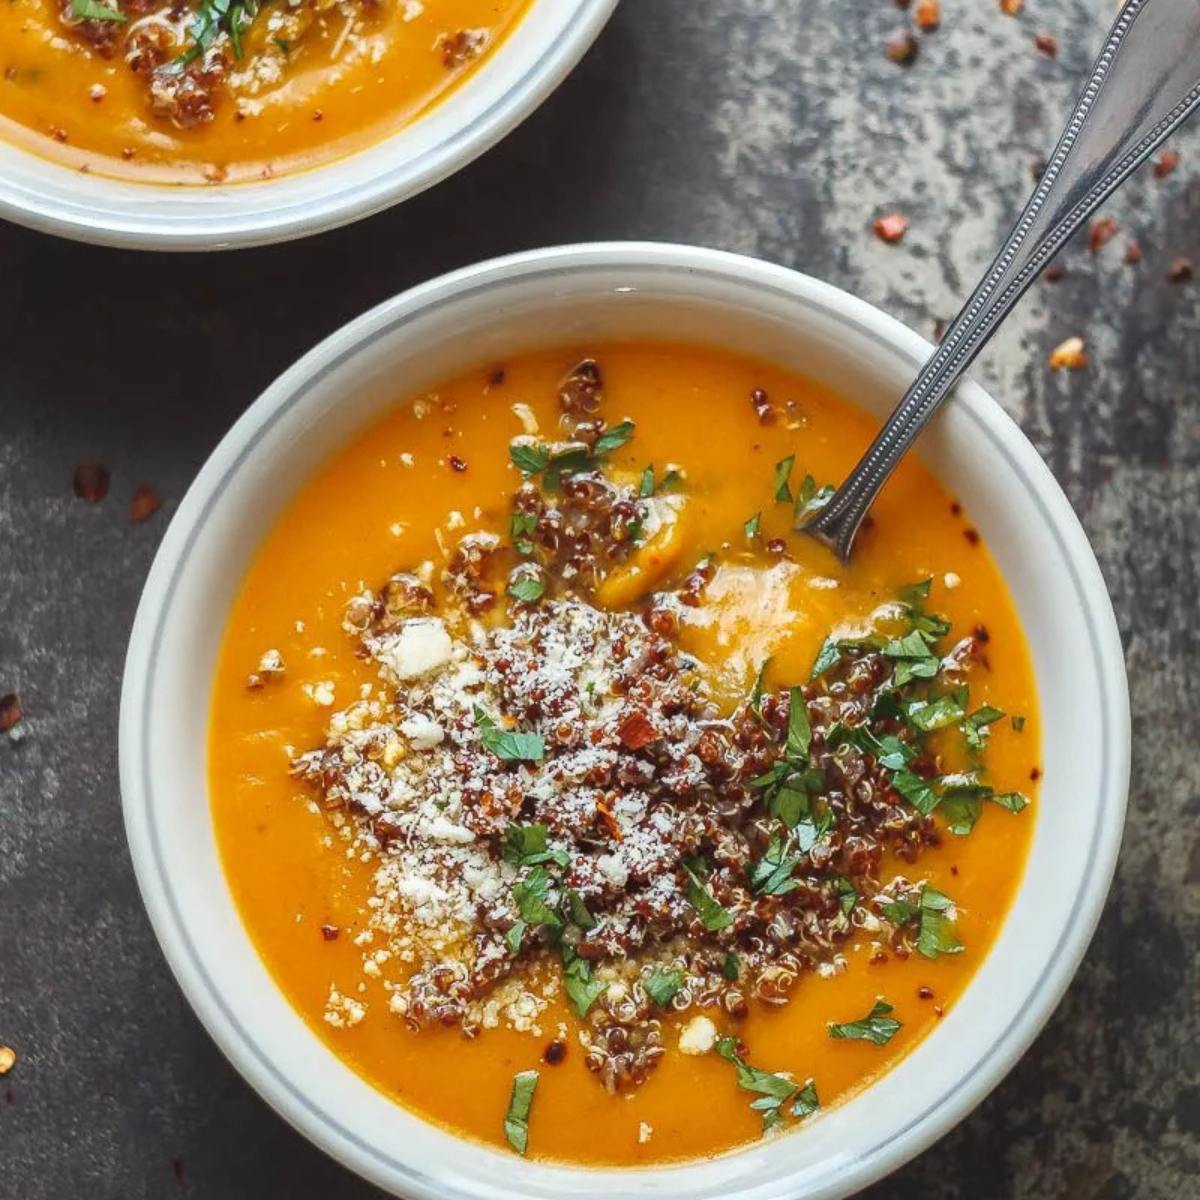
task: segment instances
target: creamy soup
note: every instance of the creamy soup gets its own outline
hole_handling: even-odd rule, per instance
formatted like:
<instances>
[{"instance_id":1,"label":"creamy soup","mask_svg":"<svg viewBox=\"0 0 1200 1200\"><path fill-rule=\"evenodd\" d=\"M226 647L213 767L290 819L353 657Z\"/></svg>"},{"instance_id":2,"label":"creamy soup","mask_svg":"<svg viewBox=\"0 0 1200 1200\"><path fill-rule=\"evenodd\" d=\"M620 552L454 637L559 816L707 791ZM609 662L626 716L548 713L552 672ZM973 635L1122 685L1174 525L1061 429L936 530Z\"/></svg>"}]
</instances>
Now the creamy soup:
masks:
<instances>
[{"instance_id":1,"label":"creamy soup","mask_svg":"<svg viewBox=\"0 0 1200 1200\"><path fill-rule=\"evenodd\" d=\"M9 0L0 7L0 135L80 169L151 182L196 183L265 178L318 164L362 148L413 121L462 82L492 53L520 18L529 0L241 0L177 0Z\"/></svg>"},{"instance_id":2,"label":"creamy soup","mask_svg":"<svg viewBox=\"0 0 1200 1200\"><path fill-rule=\"evenodd\" d=\"M251 936L279 985L322 1042L371 1083L427 1119L515 1154L579 1163L636 1165L713 1155L764 1136L797 1136L931 1035L987 953L1020 879L1035 815L1040 733L1030 660L1005 587L968 514L915 457L904 463L878 504L848 568L797 530L870 441L873 423L845 399L765 363L675 344L600 344L487 363L400 407L344 449L297 492L258 552L231 613L214 688L210 748L212 813L230 886Z\"/></svg>"}]
</instances>

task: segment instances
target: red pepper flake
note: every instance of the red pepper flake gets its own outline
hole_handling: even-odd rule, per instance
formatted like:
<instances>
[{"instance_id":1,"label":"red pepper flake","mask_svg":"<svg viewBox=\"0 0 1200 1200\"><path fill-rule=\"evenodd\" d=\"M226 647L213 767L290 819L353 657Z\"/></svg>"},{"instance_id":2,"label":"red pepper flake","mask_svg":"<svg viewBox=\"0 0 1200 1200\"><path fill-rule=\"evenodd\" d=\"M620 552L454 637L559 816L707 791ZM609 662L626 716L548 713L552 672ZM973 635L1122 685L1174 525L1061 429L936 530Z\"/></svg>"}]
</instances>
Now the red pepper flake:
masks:
<instances>
[{"instance_id":1,"label":"red pepper flake","mask_svg":"<svg viewBox=\"0 0 1200 1200\"><path fill-rule=\"evenodd\" d=\"M891 213L877 218L873 224L873 229L876 236L886 243L897 243L905 236L909 223L906 217L899 213Z\"/></svg>"},{"instance_id":2,"label":"red pepper flake","mask_svg":"<svg viewBox=\"0 0 1200 1200\"><path fill-rule=\"evenodd\" d=\"M917 997L923 1000L928 1000L933 998L934 994L933 990L927 986L922 986L917 988Z\"/></svg>"},{"instance_id":3,"label":"red pepper flake","mask_svg":"<svg viewBox=\"0 0 1200 1200\"><path fill-rule=\"evenodd\" d=\"M973 528L967 527L963 532L965 539L973 546L979 546L981 539L980 534Z\"/></svg>"},{"instance_id":4,"label":"red pepper flake","mask_svg":"<svg viewBox=\"0 0 1200 1200\"><path fill-rule=\"evenodd\" d=\"M565 1059L567 1052L567 1044L558 1038L548 1043L543 1054L543 1061L548 1065L552 1066L561 1064Z\"/></svg>"},{"instance_id":5,"label":"red pepper flake","mask_svg":"<svg viewBox=\"0 0 1200 1200\"><path fill-rule=\"evenodd\" d=\"M50 126L50 134L54 140L60 143L66 143L68 140L68 135L66 131L60 127L54 126Z\"/></svg>"},{"instance_id":6,"label":"red pepper flake","mask_svg":"<svg viewBox=\"0 0 1200 1200\"><path fill-rule=\"evenodd\" d=\"M1054 283L1059 281L1064 278L1067 272L1065 267L1059 264L1053 264L1047 267L1042 276L1043 280L1048 283Z\"/></svg>"},{"instance_id":7,"label":"red pepper flake","mask_svg":"<svg viewBox=\"0 0 1200 1200\"><path fill-rule=\"evenodd\" d=\"M18 724L25 716L17 693L13 692L0 697L0 733L6 732Z\"/></svg>"},{"instance_id":8,"label":"red pepper flake","mask_svg":"<svg viewBox=\"0 0 1200 1200\"><path fill-rule=\"evenodd\" d=\"M489 386L502 386L506 380L506 370L502 365L498 365L491 368L487 374L487 382Z\"/></svg>"},{"instance_id":9,"label":"red pepper flake","mask_svg":"<svg viewBox=\"0 0 1200 1200\"><path fill-rule=\"evenodd\" d=\"M320 932L324 941L329 942L335 941L339 937L340 931L340 927L332 924L324 924L320 926Z\"/></svg>"},{"instance_id":10,"label":"red pepper flake","mask_svg":"<svg viewBox=\"0 0 1200 1200\"><path fill-rule=\"evenodd\" d=\"M155 488L148 484L141 484L135 491L131 501L130 512L131 520L138 524L147 520L157 511L161 504L161 499Z\"/></svg>"},{"instance_id":11,"label":"red pepper flake","mask_svg":"<svg viewBox=\"0 0 1200 1200\"><path fill-rule=\"evenodd\" d=\"M944 1014L944 1008L939 1005L933 1005L933 1011L938 1018L941 1018Z\"/></svg>"},{"instance_id":12,"label":"red pepper flake","mask_svg":"<svg viewBox=\"0 0 1200 1200\"><path fill-rule=\"evenodd\" d=\"M1137 265L1141 263L1143 259L1143 252L1139 242L1135 238L1130 238L1126 246L1123 258L1124 263L1128 265Z\"/></svg>"},{"instance_id":13,"label":"red pepper flake","mask_svg":"<svg viewBox=\"0 0 1200 1200\"><path fill-rule=\"evenodd\" d=\"M1034 782L1038 781L1041 776L1041 771L1039 767L1035 766L1030 770L1029 776L1030 780Z\"/></svg>"},{"instance_id":14,"label":"red pepper flake","mask_svg":"<svg viewBox=\"0 0 1200 1200\"><path fill-rule=\"evenodd\" d=\"M956 501L952 501L950 508L950 512L955 516L959 516L962 514L963 510L960 502Z\"/></svg>"},{"instance_id":15,"label":"red pepper flake","mask_svg":"<svg viewBox=\"0 0 1200 1200\"><path fill-rule=\"evenodd\" d=\"M1058 53L1058 43L1057 38L1052 35L1046 34L1037 34L1034 39L1037 50L1049 57L1056 58Z\"/></svg>"},{"instance_id":16,"label":"red pepper flake","mask_svg":"<svg viewBox=\"0 0 1200 1200\"><path fill-rule=\"evenodd\" d=\"M1174 172L1180 161L1180 155L1178 151L1169 149L1164 151L1154 163L1153 174L1156 179L1164 179Z\"/></svg>"},{"instance_id":17,"label":"red pepper flake","mask_svg":"<svg viewBox=\"0 0 1200 1200\"><path fill-rule=\"evenodd\" d=\"M628 750L638 750L658 740L662 736L642 711L636 710L629 714L622 720L617 729L618 738Z\"/></svg>"},{"instance_id":18,"label":"red pepper flake","mask_svg":"<svg viewBox=\"0 0 1200 1200\"><path fill-rule=\"evenodd\" d=\"M603 799L598 799L596 803L596 810L601 822L609 836L618 842L623 841L623 833L614 815Z\"/></svg>"},{"instance_id":19,"label":"red pepper flake","mask_svg":"<svg viewBox=\"0 0 1200 1200\"><path fill-rule=\"evenodd\" d=\"M108 493L110 478L107 468L97 462L82 462L76 467L73 478L73 487L76 496L90 503L97 503L103 500Z\"/></svg>"},{"instance_id":20,"label":"red pepper flake","mask_svg":"<svg viewBox=\"0 0 1200 1200\"><path fill-rule=\"evenodd\" d=\"M982 644L986 644L990 642L990 634L985 625L979 623L972 629L972 635L975 640Z\"/></svg>"},{"instance_id":21,"label":"red pepper flake","mask_svg":"<svg viewBox=\"0 0 1200 1200\"><path fill-rule=\"evenodd\" d=\"M787 546L785 539L776 538L768 541L765 548L770 553L776 555L782 555L786 552Z\"/></svg>"},{"instance_id":22,"label":"red pepper flake","mask_svg":"<svg viewBox=\"0 0 1200 1200\"><path fill-rule=\"evenodd\" d=\"M938 0L918 0L914 16L915 21L919 28L926 31L936 30L940 24L940 8Z\"/></svg>"},{"instance_id":23,"label":"red pepper flake","mask_svg":"<svg viewBox=\"0 0 1200 1200\"><path fill-rule=\"evenodd\" d=\"M1089 229L1089 249L1095 255L1118 231L1119 225L1115 218L1108 216L1104 216L1094 219L1091 223Z\"/></svg>"},{"instance_id":24,"label":"red pepper flake","mask_svg":"<svg viewBox=\"0 0 1200 1200\"><path fill-rule=\"evenodd\" d=\"M907 65L912 63L918 55L919 45L916 37L910 30L902 28L895 31L887 38L884 48L885 57L890 61L899 65Z\"/></svg>"},{"instance_id":25,"label":"red pepper flake","mask_svg":"<svg viewBox=\"0 0 1200 1200\"><path fill-rule=\"evenodd\" d=\"M1173 260L1168 271L1168 279L1173 283L1180 283L1188 281L1193 277L1194 271L1193 263L1189 258L1181 256Z\"/></svg>"},{"instance_id":26,"label":"red pepper flake","mask_svg":"<svg viewBox=\"0 0 1200 1200\"><path fill-rule=\"evenodd\" d=\"M467 471L467 463L460 457L456 455L451 455L448 459L449 466L456 472L461 473Z\"/></svg>"}]
</instances>

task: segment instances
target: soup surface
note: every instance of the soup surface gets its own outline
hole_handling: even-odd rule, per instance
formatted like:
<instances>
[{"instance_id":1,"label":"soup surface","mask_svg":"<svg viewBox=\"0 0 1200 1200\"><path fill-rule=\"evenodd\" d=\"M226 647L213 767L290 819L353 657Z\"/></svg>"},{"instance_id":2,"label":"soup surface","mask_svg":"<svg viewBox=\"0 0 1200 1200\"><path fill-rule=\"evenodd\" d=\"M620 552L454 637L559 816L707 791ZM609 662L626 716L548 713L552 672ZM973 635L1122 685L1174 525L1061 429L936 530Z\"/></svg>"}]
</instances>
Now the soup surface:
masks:
<instances>
[{"instance_id":1,"label":"soup surface","mask_svg":"<svg viewBox=\"0 0 1200 1200\"><path fill-rule=\"evenodd\" d=\"M793 529L868 444L873 424L843 399L768 365L678 344L611 344L535 354L477 369L398 409L330 461L293 499L259 551L233 608L215 682L210 747L212 811L229 881L250 934L289 1000L332 1051L400 1103L465 1135L534 1156L585 1163L640 1164L708 1155L806 1124L883 1073L937 1026L987 952L1020 878L1031 833L1040 744L1034 684L1021 632L994 564L962 508L914 458L890 482L849 568Z\"/></svg>"},{"instance_id":2,"label":"soup surface","mask_svg":"<svg viewBox=\"0 0 1200 1200\"><path fill-rule=\"evenodd\" d=\"M150 182L198 183L265 178L319 164L379 140L420 116L475 70L519 20L529 0L275 0L176 0L11 0L0 6L0 135L80 169Z\"/></svg>"}]
</instances>

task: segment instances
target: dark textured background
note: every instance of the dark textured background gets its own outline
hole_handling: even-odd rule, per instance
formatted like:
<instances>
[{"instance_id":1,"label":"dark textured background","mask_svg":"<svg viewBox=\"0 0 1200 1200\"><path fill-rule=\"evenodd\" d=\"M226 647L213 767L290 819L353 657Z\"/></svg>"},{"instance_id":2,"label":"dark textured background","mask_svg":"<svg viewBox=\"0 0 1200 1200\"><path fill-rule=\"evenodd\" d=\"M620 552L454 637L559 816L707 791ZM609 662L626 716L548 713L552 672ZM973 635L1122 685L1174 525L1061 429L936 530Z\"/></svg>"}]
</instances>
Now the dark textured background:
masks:
<instances>
[{"instance_id":1,"label":"dark textured background","mask_svg":"<svg viewBox=\"0 0 1200 1200\"><path fill-rule=\"evenodd\" d=\"M1029 0L1019 21L999 15L997 0L942 0L944 23L909 70L885 62L880 45L902 18L890 0L628 0L574 76L521 130L456 178L387 215L305 242L229 256L173 258L89 249L0 224L0 693L18 688L28 714L21 742L0 743L0 1036L21 1058L0 1089L0 1196L14 1198L365 1198L377 1195L292 1133L242 1083L201 1030L170 977L142 912L122 834L116 764L117 697L126 638L144 575L171 510L222 433L267 382L318 339L371 304L444 270L499 253L556 242L628 236L693 241L772 258L846 287L928 333L976 278L1023 197L1113 13L1113 0ZM870 1194L911 1199L1177 1200L1200 1195L1200 1026L1197 948L1200 943L1200 657L1197 652L1200 485L1200 286L1166 282L1171 257L1200 254L1200 139L1181 136L1182 167L1163 182L1144 172L1110 206L1124 230L1100 255L1069 249L1065 280L1039 286L978 365L977 376L1020 421L1067 490L1088 529L1113 593L1131 676L1135 746L1130 818L1115 887L1091 952L1061 1009L1007 1082L951 1136ZM109 499L94 507L72 497L71 472L79 459L101 459L113 472ZM1087 337L1093 365L1086 372L1050 374L1046 353L1072 333ZM897 207L913 225L901 246L884 246L869 234L871 218ZM162 491L165 508L144 526L130 523L127 502L142 480ZM1125 235L1136 234L1146 253L1141 267L1122 265ZM1060 37L1057 62L1032 49L1039 31Z\"/></svg>"}]
</instances>

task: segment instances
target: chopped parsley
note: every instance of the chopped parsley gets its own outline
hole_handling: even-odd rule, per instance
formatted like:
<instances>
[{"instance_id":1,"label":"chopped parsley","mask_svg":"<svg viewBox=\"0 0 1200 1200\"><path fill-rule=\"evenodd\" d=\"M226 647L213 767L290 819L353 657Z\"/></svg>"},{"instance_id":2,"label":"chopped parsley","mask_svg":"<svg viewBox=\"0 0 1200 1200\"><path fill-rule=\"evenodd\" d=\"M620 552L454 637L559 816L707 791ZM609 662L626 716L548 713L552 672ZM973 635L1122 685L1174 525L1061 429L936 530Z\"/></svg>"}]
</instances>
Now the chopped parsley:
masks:
<instances>
[{"instance_id":1,"label":"chopped parsley","mask_svg":"<svg viewBox=\"0 0 1200 1200\"><path fill-rule=\"evenodd\" d=\"M990 705L984 705L965 718L962 723L962 731L969 751L977 755L984 753L991 730L990 726L1004 717L1004 712Z\"/></svg>"},{"instance_id":2,"label":"chopped parsley","mask_svg":"<svg viewBox=\"0 0 1200 1200\"><path fill-rule=\"evenodd\" d=\"M545 584L543 579L540 575L532 573L525 573L512 580L508 587L508 594L518 601L524 603L533 603L542 597L545 591Z\"/></svg>"},{"instance_id":3,"label":"chopped parsley","mask_svg":"<svg viewBox=\"0 0 1200 1200\"><path fill-rule=\"evenodd\" d=\"M587 907L583 897L573 889L568 889L565 896L567 912L571 921L582 930L587 931L595 928L598 922Z\"/></svg>"},{"instance_id":4,"label":"chopped parsley","mask_svg":"<svg viewBox=\"0 0 1200 1200\"><path fill-rule=\"evenodd\" d=\"M722 1037L714 1044L717 1054L736 1067L738 1085L743 1089L756 1094L758 1098L751 1102L750 1108L762 1114L764 1133L779 1124L783 1117L784 1107L791 1102L793 1116L801 1119L820 1109L819 1100L812 1080L808 1080L802 1087L784 1074L768 1072L750 1065L737 1053L737 1040L732 1037Z\"/></svg>"},{"instance_id":5,"label":"chopped parsley","mask_svg":"<svg viewBox=\"0 0 1200 1200\"><path fill-rule=\"evenodd\" d=\"M513 513L510 517L509 530L514 546L518 553L524 555L532 554L535 547L529 536L535 532L538 522L538 515L531 513Z\"/></svg>"},{"instance_id":6,"label":"chopped parsley","mask_svg":"<svg viewBox=\"0 0 1200 1200\"><path fill-rule=\"evenodd\" d=\"M628 443L633 436L635 425L632 420L626 420L605 430L596 441L594 453L598 456L603 456L611 453Z\"/></svg>"},{"instance_id":7,"label":"chopped parsley","mask_svg":"<svg viewBox=\"0 0 1200 1200\"><path fill-rule=\"evenodd\" d=\"M649 498L653 496L655 491L655 471L653 465L649 465L643 471L640 480L638 492L639 498Z\"/></svg>"},{"instance_id":8,"label":"chopped parsley","mask_svg":"<svg viewBox=\"0 0 1200 1200\"><path fill-rule=\"evenodd\" d=\"M668 1006L683 986L685 977L683 971L677 968L670 968L657 965L642 978L644 989L654 1003L663 1008Z\"/></svg>"},{"instance_id":9,"label":"chopped parsley","mask_svg":"<svg viewBox=\"0 0 1200 1200\"><path fill-rule=\"evenodd\" d=\"M552 929L559 929L562 925L562 920L549 901L550 876L545 867L538 864L530 870L523 880L515 885L512 893L514 902L522 919L527 925L546 926Z\"/></svg>"},{"instance_id":10,"label":"chopped parsley","mask_svg":"<svg viewBox=\"0 0 1200 1200\"><path fill-rule=\"evenodd\" d=\"M543 445L525 442L509 444L510 460L525 474L537 474L545 470L550 460L549 448Z\"/></svg>"},{"instance_id":11,"label":"chopped parsley","mask_svg":"<svg viewBox=\"0 0 1200 1200\"><path fill-rule=\"evenodd\" d=\"M726 954L722 964L722 974L724 978L730 981L735 981L739 978L740 964L740 960L736 953L730 952Z\"/></svg>"},{"instance_id":12,"label":"chopped parsley","mask_svg":"<svg viewBox=\"0 0 1200 1200\"><path fill-rule=\"evenodd\" d=\"M501 848L501 857L507 862L518 867L538 865L552 862L564 868L570 864L570 857L565 850L548 848L548 827L543 824L522 824L514 823L507 826Z\"/></svg>"},{"instance_id":13,"label":"chopped parsley","mask_svg":"<svg viewBox=\"0 0 1200 1200\"><path fill-rule=\"evenodd\" d=\"M691 860L684 863L684 869L687 879L687 894L689 902L696 910L705 929L714 932L727 928L733 921L733 915L715 900L700 873L704 868L704 864L698 860Z\"/></svg>"},{"instance_id":14,"label":"chopped parsley","mask_svg":"<svg viewBox=\"0 0 1200 1200\"><path fill-rule=\"evenodd\" d=\"M792 687L789 693L789 714L786 746L788 758L803 759L807 757L811 743L812 732L808 716L805 698L801 687Z\"/></svg>"},{"instance_id":15,"label":"chopped parsley","mask_svg":"<svg viewBox=\"0 0 1200 1200\"><path fill-rule=\"evenodd\" d=\"M587 959L580 957L574 948L567 941L562 944L564 989L572 1006L578 1017L582 1020L595 1002L607 989L607 983L593 978L591 965Z\"/></svg>"},{"instance_id":16,"label":"chopped parsley","mask_svg":"<svg viewBox=\"0 0 1200 1200\"><path fill-rule=\"evenodd\" d=\"M887 1044L901 1027L901 1022L889 1016L893 1011L893 1007L885 1000L880 998L875 1001L869 1014L860 1020L843 1023L828 1023L828 1031L830 1038L865 1040L880 1046Z\"/></svg>"},{"instance_id":17,"label":"chopped parsley","mask_svg":"<svg viewBox=\"0 0 1200 1200\"><path fill-rule=\"evenodd\" d=\"M950 898L927 883L923 886L918 903L902 900L886 903L881 907L885 917L900 927L915 921L919 921L918 930L917 949L925 958L934 959L940 954L959 953L964 949L955 932L954 903Z\"/></svg>"},{"instance_id":18,"label":"chopped parsley","mask_svg":"<svg viewBox=\"0 0 1200 1200\"><path fill-rule=\"evenodd\" d=\"M795 455L790 455L775 464L772 484L774 497L777 502L792 502L792 495L790 484L790 478L795 460Z\"/></svg>"},{"instance_id":19,"label":"chopped parsley","mask_svg":"<svg viewBox=\"0 0 1200 1200\"><path fill-rule=\"evenodd\" d=\"M528 1142L528 1121L540 1073L535 1070L525 1070L514 1075L509 1105L504 1120L504 1130L507 1141L520 1154L525 1155Z\"/></svg>"},{"instance_id":20,"label":"chopped parsley","mask_svg":"<svg viewBox=\"0 0 1200 1200\"><path fill-rule=\"evenodd\" d=\"M242 34L252 23L260 11L259 0L201 0L189 27L191 43L173 62L174 68L179 69L206 53L215 43L221 32L227 33L236 59L243 58Z\"/></svg>"},{"instance_id":21,"label":"chopped parsley","mask_svg":"<svg viewBox=\"0 0 1200 1200\"><path fill-rule=\"evenodd\" d=\"M1011 727L1016 732L1021 732L1025 729L1026 717L1022 715L1013 715L1011 718Z\"/></svg>"},{"instance_id":22,"label":"chopped parsley","mask_svg":"<svg viewBox=\"0 0 1200 1200\"><path fill-rule=\"evenodd\" d=\"M743 530L745 536L749 539L754 539L760 536L761 526L761 511L756 513L744 523Z\"/></svg>"},{"instance_id":23,"label":"chopped parsley","mask_svg":"<svg viewBox=\"0 0 1200 1200\"><path fill-rule=\"evenodd\" d=\"M72 16L85 20L96 20L125 23L128 18L119 9L96 0L72 0L71 7Z\"/></svg>"},{"instance_id":24,"label":"chopped parsley","mask_svg":"<svg viewBox=\"0 0 1200 1200\"><path fill-rule=\"evenodd\" d=\"M805 524L808 518L825 507L835 493L835 488L830 485L824 485L818 488L812 474L806 474L799 487L795 499L794 524L798 528Z\"/></svg>"},{"instance_id":25,"label":"chopped parsley","mask_svg":"<svg viewBox=\"0 0 1200 1200\"><path fill-rule=\"evenodd\" d=\"M542 761L545 751L542 735L503 730L477 704L474 708L474 715L484 748L503 760L516 761Z\"/></svg>"},{"instance_id":26,"label":"chopped parsley","mask_svg":"<svg viewBox=\"0 0 1200 1200\"><path fill-rule=\"evenodd\" d=\"M794 869L802 862L802 855L789 853L791 838L785 839L775 836L770 841L762 859L749 865L747 875L751 889L759 895L784 895L796 889L800 883L792 877Z\"/></svg>"}]
</instances>

